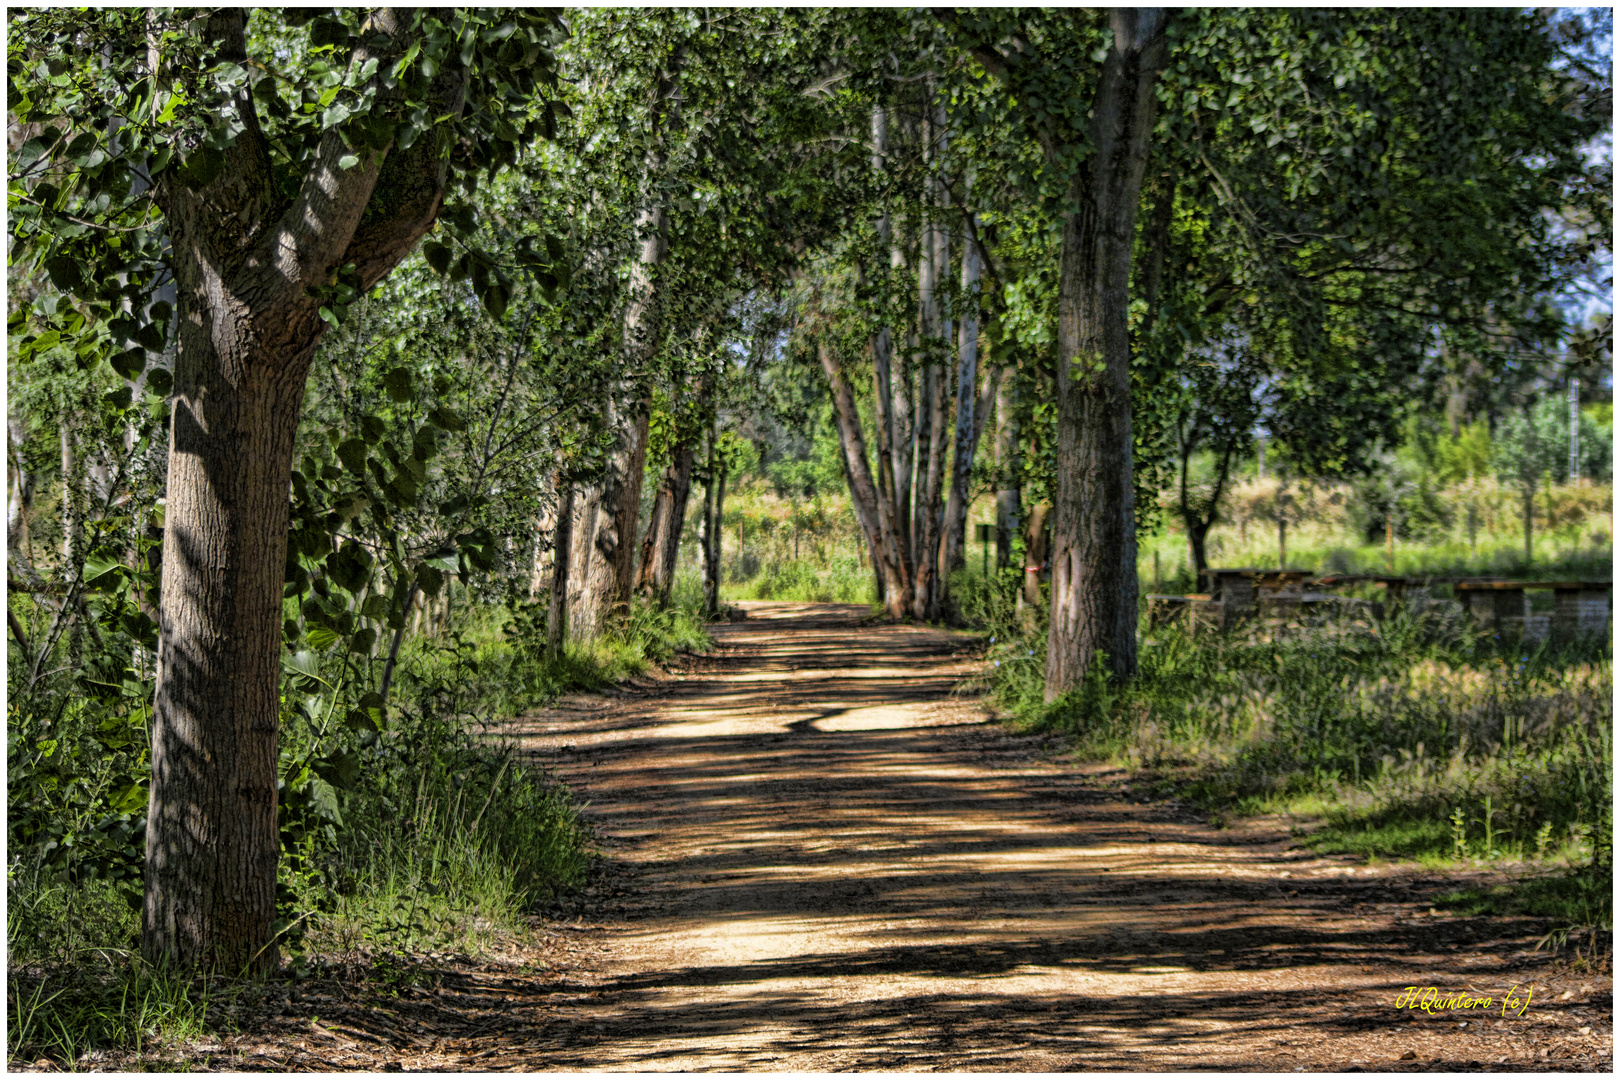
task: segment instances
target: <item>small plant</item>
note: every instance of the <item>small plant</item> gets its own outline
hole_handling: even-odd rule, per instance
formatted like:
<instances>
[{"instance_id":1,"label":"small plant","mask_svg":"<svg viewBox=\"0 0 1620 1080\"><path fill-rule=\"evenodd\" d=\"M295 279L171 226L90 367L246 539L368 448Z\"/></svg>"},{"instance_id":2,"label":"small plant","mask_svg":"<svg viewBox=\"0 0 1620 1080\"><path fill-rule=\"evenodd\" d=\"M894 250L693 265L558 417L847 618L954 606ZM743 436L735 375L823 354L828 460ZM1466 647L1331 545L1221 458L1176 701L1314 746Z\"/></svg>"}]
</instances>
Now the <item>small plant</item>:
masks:
<instances>
[{"instance_id":1,"label":"small plant","mask_svg":"<svg viewBox=\"0 0 1620 1080\"><path fill-rule=\"evenodd\" d=\"M1452 857L1458 861L1465 861L1468 856L1466 815L1462 808L1458 807L1453 810L1450 815L1452 843Z\"/></svg>"},{"instance_id":2,"label":"small plant","mask_svg":"<svg viewBox=\"0 0 1620 1080\"><path fill-rule=\"evenodd\" d=\"M1541 863L1545 861L1552 839L1552 822L1546 820L1538 830L1535 839L1534 858L1537 863Z\"/></svg>"}]
</instances>

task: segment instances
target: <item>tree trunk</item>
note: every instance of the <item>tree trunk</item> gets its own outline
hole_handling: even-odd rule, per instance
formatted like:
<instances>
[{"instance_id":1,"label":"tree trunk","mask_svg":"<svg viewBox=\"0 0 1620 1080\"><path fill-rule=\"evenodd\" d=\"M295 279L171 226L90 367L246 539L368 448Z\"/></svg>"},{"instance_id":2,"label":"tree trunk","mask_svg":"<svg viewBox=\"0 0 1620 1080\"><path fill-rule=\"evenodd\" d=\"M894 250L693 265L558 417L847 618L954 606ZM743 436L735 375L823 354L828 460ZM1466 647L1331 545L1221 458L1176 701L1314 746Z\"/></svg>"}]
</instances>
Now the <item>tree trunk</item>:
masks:
<instances>
[{"instance_id":1,"label":"tree trunk","mask_svg":"<svg viewBox=\"0 0 1620 1080\"><path fill-rule=\"evenodd\" d=\"M962 263L962 285L965 306L958 320L958 353L955 428L952 475L945 511L945 529L940 572L942 581L948 580L948 574L965 566L965 525L969 507L971 470L984 413L976 410L979 375L977 294L981 269L978 247L964 236Z\"/></svg>"},{"instance_id":2,"label":"tree trunk","mask_svg":"<svg viewBox=\"0 0 1620 1080\"><path fill-rule=\"evenodd\" d=\"M10 474L8 514L8 560L11 566L25 564L31 567L33 562L29 521L32 505L34 477L25 470L22 452L26 437L25 418L14 411L8 417L9 458L8 463Z\"/></svg>"},{"instance_id":3,"label":"tree trunk","mask_svg":"<svg viewBox=\"0 0 1620 1080\"><path fill-rule=\"evenodd\" d=\"M875 579L880 585L879 596L892 617L904 598L905 578L897 540L891 523L880 509L880 495L872 478L864 436L852 388L843 373L841 363L823 333L817 340L818 353L833 394L836 421L854 510L873 561Z\"/></svg>"},{"instance_id":4,"label":"tree trunk","mask_svg":"<svg viewBox=\"0 0 1620 1080\"><path fill-rule=\"evenodd\" d=\"M905 393L896 394L893 364L893 328L883 325L871 339L874 386L874 407L877 433L876 478L877 498L875 510L885 552L880 560L874 547L874 572L882 584L878 595L888 618L898 620L909 612L914 592L909 555L909 513L903 491L900 443L905 426L896 416L896 410L905 411ZM874 172L880 173L886 168L888 116L885 107L874 107L872 123L873 139L872 163ZM879 250L892 246L892 226L886 210L877 222ZM890 273L883 282L885 295L893 280L896 256L903 267L903 257L893 250Z\"/></svg>"},{"instance_id":5,"label":"tree trunk","mask_svg":"<svg viewBox=\"0 0 1620 1080\"><path fill-rule=\"evenodd\" d=\"M72 413L64 409L60 415L60 436L62 491L60 514L62 533L58 578L65 580L72 571L82 526L79 513L77 460L74 450Z\"/></svg>"},{"instance_id":6,"label":"tree trunk","mask_svg":"<svg viewBox=\"0 0 1620 1080\"><path fill-rule=\"evenodd\" d=\"M949 355L950 321L941 292L942 276L950 266L949 233L938 220L928 220L923 231L919 256L919 323L926 354L921 390L917 400L919 460L914 518L915 588L912 612L917 619L932 620L939 617L944 586L940 579L940 547L943 531L943 494L948 425L945 358ZM935 103L925 126L925 159L937 170L945 148L945 119L943 103ZM942 179L935 175L930 181L930 203L939 215L949 206L949 193Z\"/></svg>"},{"instance_id":7,"label":"tree trunk","mask_svg":"<svg viewBox=\"0 0 1620 1080\"><path fill-rule=\"evenodd\" d=\"M624 322L624 401L609 413L618 416L618 439L599 493L600 510L592 543L601 559L589 581L583 602L593 632L599 632L606 614L626 610L636 583L637 528L639 521L651 404L645 370L657 351L662 330L663 298L656 277L668 250L668 221L666 199L661 187L667 156L662 144L664 119L659 110L667 108L675 114L675 93L684 59L684 49L676 51L671 75L659 81L654 109L651 150L648 155L637 225L640 249L632 270Z\"/></svg>"},{"instance_id":8,"label":"tree trunk","mask_svg":"<svg viewBox=\"0 0 1620 1080\"><path fill-rule=\"evenodd\" d=\"M570 566L573 543L573 519L574 485L563 471L559 469L556 481L557 503L552 545L554 553L550 589L545 655L548 660L561 658L568 631Z\"/></svg>"},{"instance_id":9,"label":"tree trunk","mask_svg":"<svg viewBox=\"0 0 1620 1080\"><path fill-rule=\"evenodd\" d=\"M364 153L346 169L339 161L352 151L338 130L328 132L283 213L253 100L245 85L230 107L242 126L215 179L193 190L169 172L157 187L177 283L179 333L168 466L158 675L154 704L142 950L150 962L265 973L278 963L272 938L278 856L277 779L282 590L287 541L291 460L309 362L323 325L311 287L327 283L334 268L352 263L362 289L369 289L413 247L437 216L446 182L434 137L422 138L407 150ZM411 41L396 12L384 8L371 15L369 43L356 49L351 62L380 61L372 88L383 99L395 92L380 83ZM246 62L244 11L215 8L205 30L220 61ZM430 86L436 112L458 115L464 99L464 72L446 68ZM376 195L378 212L364 216Z\"/></svg>"},{"instance_id":10,"label":"tree trunk","mask_svg":"<svg viewBox=\"0 0 1620 1080\"><path fill-rule=\"evenodd\" d=\"M170 444L161 599L161 624L147 837L143 950L149 959L217 965L230 973L273 970L277 959L268 934L275 915L276 868L279 852L276 791L283 570L285 565L292 455L311 346L290 361L259 337L245 311L201 298L199 266L182 271L181 333Z\"/></svg>"},{"instance_id":11,"label":"tree trunk","mask_svg":"<svg viewBox=\"0 0 1620 1080\"><path fill-rule=\"evenodd\" d=\"M719 449L719 423L717 418L711 432L701 542L703 561L703 586L705 615L712 618L720 611L719 595L722 551L721 547L725 477L724 465Z\"/></svg>"},{"instance_id":12,"label":"tree trunk","mask_svg":"<svg viewBox=\"0 0 1620 1080\"><path fill-rule=\"evenodd\" d=\"M638 591L654 599L660 607L667 606L673 582L690 489L696 450L690 442L683 442L674 447L671 463L666 469L655 500L642 550L641 576L638 580Z\"/></svg>"},{"instance_id":13,"label":"tree trunk","mask_svg":"<svg viewBox=\"0 0 1620 1080\"><path fill-rule=\"evenodd\" d=\"M599 485L591 485L573 497L577 505L570 538L568 605L570 610L568 632L571 640L583 641L592 639L599 631L598 617L602 608L588 599L600 588L599 582L602 575L601 556L594 542L598 532L598 523L602 515Z\"/></svg>"},{"instance_id":14,"label":"tree trunk","mask_svg":"<svg viewBox=\"0 0 1620 1080\"><path fill-rule=\"evenodd\" d=\"M1078 209L1064 216L1058 311L1058 412L1050 617L1045 695L1049 701L1077 687L1100 653L1116 679L1130 679L1136 672L1137 580L1130 391L1129 289L1131 253L1141 185L1153 123L1155 82L1167 55L1163 9L1113 9L1113 43L1105 59L1092 112L1092 152L1070 197Z\"/></svg>"},{"instance_id":15,"label":"tree trunk","mask_svg":"<svg viewBox=\"0 0 1620 1080\"><path fill-rule=\"evenodd\" d=\"M996 495L996 566L1002 570L1010 565L1013 537L1018 529L1021 515L1021 463L1019 453L1017 411L1017 385L1010 369L1004 368L999 384L996 402L997 424L996 454L999 483Z\"/></svg>"},{"instance_id":16,"label":"tree trunk","mask_svg":"<svg viewBox=\"0 0 1620 1080\"><path fill-rule=\"evenodd\" d=\"M1023 600L1032 607L1040 603L1039 588L1042 568L1046 565L1049 556L1048 527L1051 509L1050 505L1043 503L1034 507L1025 524L1025 542Z\"/></svg>"}]
</instances>

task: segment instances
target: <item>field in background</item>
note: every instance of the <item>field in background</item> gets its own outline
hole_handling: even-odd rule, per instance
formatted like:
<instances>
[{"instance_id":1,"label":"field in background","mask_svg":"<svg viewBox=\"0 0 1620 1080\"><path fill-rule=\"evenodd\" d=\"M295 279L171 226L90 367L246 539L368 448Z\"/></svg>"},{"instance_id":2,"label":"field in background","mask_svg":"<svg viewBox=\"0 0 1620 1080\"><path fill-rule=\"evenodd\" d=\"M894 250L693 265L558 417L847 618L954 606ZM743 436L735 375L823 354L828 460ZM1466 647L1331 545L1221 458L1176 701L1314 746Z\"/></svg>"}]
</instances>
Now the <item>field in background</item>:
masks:
<instances>
[{"instance_id":1,"label":"field in background","mask_svg":"<svg viewBox=\"0 0 1620 1080\"><path fill-rule=\"evenodd\" d=\"M1517 491L1485 478L1426 491L1421 514L1400 522L1390 546L1380 528L1369 538L1365 522L1374 517L1349 484L1292 482L1285 491L1287 565L1322 573L1491 574L1546 579L1563 576L1609 577L1613 536L1612 483L1550 484L1534 497L1534 558L1527 566L1523 554L1522 503ZM806 499L785 499L756 477L727 494L722 547L722 597L727 600L758 599L863 603L877 600L869 559L845 493L822 494ZM1211 566L1279 566L1278 480L1249 478L1234 484L1223 504L1223 517L1210 531L1207 550ZM1139 592L1196 592L1186 535L1166 492L1157 530L1139 536ZM970 508L966 574L977 577L984 568L984 552L971 535L974 523L993 521L993 500L984 494ZM697 534L700 508L694 499L689 511L680 564L686 576L699 574Z\"/></svg>"}]
</instances>

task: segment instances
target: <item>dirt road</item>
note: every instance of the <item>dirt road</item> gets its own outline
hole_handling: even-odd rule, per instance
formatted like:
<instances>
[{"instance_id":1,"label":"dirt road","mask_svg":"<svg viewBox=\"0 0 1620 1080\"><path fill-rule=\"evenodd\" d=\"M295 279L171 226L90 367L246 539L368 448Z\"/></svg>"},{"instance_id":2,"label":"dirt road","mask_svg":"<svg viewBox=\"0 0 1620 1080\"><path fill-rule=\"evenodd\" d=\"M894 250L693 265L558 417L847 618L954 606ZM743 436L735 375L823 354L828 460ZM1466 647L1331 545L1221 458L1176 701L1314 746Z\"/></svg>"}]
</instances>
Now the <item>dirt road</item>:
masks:
<instances>
[{"instance_id":1,"label":"dirt road","mask_svg":"<svg viewBox=\"0 0 1620 1080\"><path fill-rule=\"evenodd\" d=\"M746 621L719 627L720 649L669 678L567 702L514 723L513 734L587 799L606 854L596 879L500 956L438 959L394 974L383 968L271 987L268 1015L227 1038L142 1067L284 1071L714 1070L1061 1071L1087 1070L1612 1071L1612 980L1581 961L1534 950L1547 927L1534 921L1455 918L1437 899L1470 879L1409 866L1368 867L1295 849L1281 828L1213 829L1189 813L1131 792L1126 775L1061 759L1055 744L1010 735L955 690L974 665L969 640L917 627L862 625L860 608L754 603ZM1492 1001L1492 1006L1430 1013L1396 1007L1407 986ZM1503 994L1527 995L1528 1010L1504 1017Z\"/></svg>"},{"instance_id":2,"label":"dirt road","mask_svg":"<svg viewBox=\"0 0 1620 1080\"><path fill-rule=\"evenodd\" d=\"M1137 800L1119 774L1048 759L1040 740L1009 736L953 689L973 665L963 639L921 628L859 625L860 608L753 603L747 621L719 627L722 650L685 676L643 696L576 702L523 721L522 738L588 798L611 861L582 912L555 940L577 950L567 971L503 1025L507 1034L480 1064L524 1069L743 1070L1416 1069L1608 1069L1612 1052L1610 980L1546 961L1531 923L1451 918L1432 899L1458 882L1414 867L1366 867L1293 849L1278 831L1218 831L1171 807ZM1495 1006L1433 1015L1395 1008L1398 994L1412 985L1494 998ZM1535 984L1527 1016L1503 1018L1502 996L1515 984Z\"/></svg>"}]
</instances>

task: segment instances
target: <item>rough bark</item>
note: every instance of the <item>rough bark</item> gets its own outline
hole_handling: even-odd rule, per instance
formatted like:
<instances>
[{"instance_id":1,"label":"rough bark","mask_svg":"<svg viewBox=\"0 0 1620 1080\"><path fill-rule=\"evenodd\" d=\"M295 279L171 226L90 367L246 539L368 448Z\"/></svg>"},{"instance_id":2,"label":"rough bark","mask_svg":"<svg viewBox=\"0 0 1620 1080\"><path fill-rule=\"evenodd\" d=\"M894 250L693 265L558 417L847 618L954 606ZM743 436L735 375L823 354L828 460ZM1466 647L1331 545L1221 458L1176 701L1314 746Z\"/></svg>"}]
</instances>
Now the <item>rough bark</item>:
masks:
<instances>
[{"instance_id":1,"label":"rough bark","mask_svg":"<svg viewBox=\"0 0 1620 1080\"><path fill-rule=\"evenodd\" d=\"M984 414L977 397L979 377L979 324L976 298L981 270L978 247L971 242L963 242L962 287L967 300L958 320L958 354L955 429L951 483L945 511L945 531L941 559L941 580L947 580L949 573L965 566L965 527L969 504L969 484L979 433L982 429ZM987 374L986 386L993 381Z\"/></svg>"},{"instance_id":2,"label":"rough bark","mask_svg":"<svg viewBox=\"0 0 1620 1080\"><path fill-rule=\"evenodd\" d=\"M879 510L880 496L872 477L864 435L852 389L844 374L838 356L822 334L817 341L818 354L833 393L836 420L845 471L852 497L852 504L873 560L874 573L886 610L896 608L903 597L903 573L896 539L891 528L886 528Z\"/></svg>"},{"instance_id":3,"label":"rough bark","mask_svg":"<svg viewBox=\"0 0 1620 1080\"><path fill-rule=\"evenodd\" d=\"M1017 381L1004 372L999 384L996 401L997 428L996 453L998 484L996 495L996 566L1003 569L1010 564L1013 538L1019 526L1021 514L1021 468L1017 408Z\"/></svg>"},{"instance_id":4,"label":"rough bark","mask_svg":"<svg viewBox=\"0 0 1620 1080\"><path fill-rule=\"evenodd\" d=\"M666 468L656 494L646 533L643 539L640 571L637 581L637 592L654 600L662 607L667 604L672 584L689 494L696 448L687 440L673 448L671 462Z\"/></svg>"},{"instance_id":5,"label":"rough bark","mask_svg":"<svg viewBox=\"0 0 1620 1080\"><path fill-rule=\"evenodd\" d=\"M1041 574L1049 559L1048 526L1051 514L1051 505L1043 503L1033 508L1025 524L1025 541L1023 598L1026 604L1034 606L1039 604Z\"/></svg>"},{"instance_id":6,"label":"rough bark","mask_svg":"<svg viewBox=\"0 0 1620 1080\"><path fill-rule=\"evenodd\" d=\"M598 523L601 517L601 494L599 485L589 485L575 494L576 511L572 528L568 578L568 601L570 613L568 631L571 640L590 640L598 631L597 617L601 609L599 604L586 602L603 573L600 554L594 542L598 532Z\"/></svg>"},{"instance_id":7,"label":"rough bark","mask_svg":"<svg viewBox=\"0 0 1620 1080\"><path fill-rule=\"evenodd\" d=\"M1092 111L1091 152L1070 196L1076 210L1064 216L1059 290L1057 467L1053 506L1053 550L1046 686L1049 701L1078 686L1099 653L1116 679L1132 678L1137 667L1137 593L1128 316L1131 250L1155 106L1154 86L1167 55L1164 9L1113 9L1113 43L1105 59Z\"/></svg>"},{"instance_id":8,"label":"rough bark","mask_svg":"<svg viewBox=\"0 0 1620 1080\"><path fill-rule=\"evenodd\" d=\"M607 614L626 610L636 583L637 538L651 405L646 369L657 352L662 329L663 299L656 277L668 250L668 212L661 182L668 158L662 142L666 110L674 115L677 89L685 51L677 51L670 74L658 81L652 106L651 133L636 228L640 247L631 271L624 321L623 372L616 415L617 441L598 494L600 509L592 542L600 559L583 595L580 623L598 633Z\"/></svg>"},{"instance_id":9,"label":"rough bark","mask_svg":"<svg viewBox=\"0 0 1620 1080\"><path fill-rule=\"evenodd\" d=\"M920 620L937 619L943 598L939 551L943 528L943 492L948 429L947 381L941 353L949 353L950 322L940 290L941 276L950 265L948 230L936 218L925 223L919 256L919 327L927 354L916 405L918 420L918 462L913 527L915 580L912 614ZM946 122L942 103L935 104L925 125L925 160L932 166L943 155ZM929 181L931 203L940 214L949 206L949 192L942 180L936 176Z\"/></svg>"},{"instance_id":10,"label":"rough bark","mask_svg":"<svg viewBox=\"0 0 1620 1080\"><path fill-rule=\"evenodd\" d=\"M215 180L196 190L171 176L158 185L177 283L179 332L168 470L158 673L154 709L142 949L150 961L263 972L278 962L269 930L275 917L279 659L292 449L310 358L323 325L310 287L327 282L334 268L352 261L367 288L405 255L432 222L442 200L444 175L432 137L419 140L410 152L368 154L347 170L338 163L350 150L336 130L326 134L297 192L284 204L272 179L268 148L246 90L233 104L244 125ZM245 61L245 14L221 8L208 17L207 33L221 59ZM403 19L386 8L373 14L370 24L387 43L381 56L362 46L351 60L358 65L375 56L383 72L409 43ZM446 70L433 84L437 109L452 114L461 109L464 73Z\"/></svg>"},{"instance_id":11,"label":"rough bark","mask_svg":"<svg viewBox=\"0 0 1620 1080\"><path fill-rule=\"evenodd\" d=\"M717 420L710 439L701 542L703 558L703 584L705 613L710 617L717 615L720 609L719 596L721 564L721 541L724 493L726 480L723 462L719 450L719 433Z\"/></svg>"},{"instance_id":12,"label":"rough bark","mask_svg":"<svg viewBox=\"0 0 1620 1080\"><path fill-rule=\"evenodd\" d=\"M909 560L909 529L905 526L908 514L899 477L901 466L896 415L897 401L893 368L893 330L885 325L874 334L870 342L873 364L877 454L876 458L877 516L885 554L881 561L875 554L873 563L882 585L879 593L889 619L902 619L910 610L913 593L912 572ZM886 168L888 148L888 110L875 106L872 121L873 145L872 161L874 172L880 173ZM879 250L892 246L892 225L886 209L877 222ZM891 253L891 273L884 283L885 287L892 281L898 251ZM898 403L903 408L903 390Z\"/></svg>"},{"instance_id":13,"label":"rough bark","mask_svg":"<svg viewBox=\"0 0 1620 1080\"><path fill-rule=\"evenodd\" d=\"M545 655L549 660L561 657L568 630L570 566L573 543L574 485L563 470L558 470L556 482L557 498L556 521L552 539L553 562L549 593L549 603Z\"/></svg>"}]
</instances>

